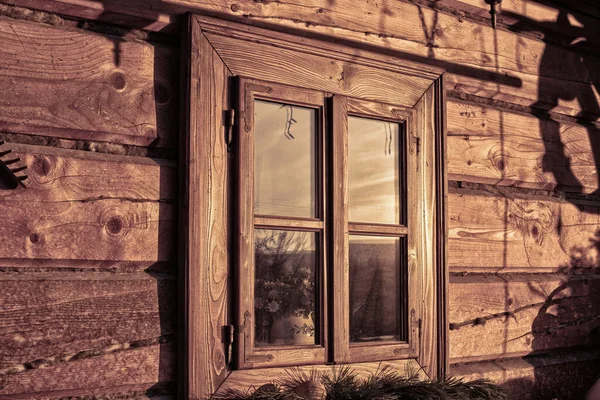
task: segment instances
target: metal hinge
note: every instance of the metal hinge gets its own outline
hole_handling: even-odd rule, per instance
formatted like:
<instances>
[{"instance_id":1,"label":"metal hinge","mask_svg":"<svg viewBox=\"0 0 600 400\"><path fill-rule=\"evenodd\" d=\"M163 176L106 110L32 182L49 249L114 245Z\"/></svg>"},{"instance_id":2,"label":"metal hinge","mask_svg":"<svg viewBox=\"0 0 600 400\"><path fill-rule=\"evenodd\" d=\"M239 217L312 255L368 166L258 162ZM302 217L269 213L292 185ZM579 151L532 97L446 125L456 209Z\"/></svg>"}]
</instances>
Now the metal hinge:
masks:
<instances>
[{"instance_id":1,"label":"metal hinge","mask_svg":"<svg viewBox=\"0 0 600 400\"><path fill-rule=\"evenodd\" d=\"M235 122L235 111L234 109L230 109L225 111L225 117L226 137L226 141L228 153L232 151L233 137L233 129Z\"/></svg>"},{"instance_id":2,"label":"metal hinge","mask_svg":"<svg viewBox=\"0 0 600 400\"><path fill-rule=\"evenodd\" d=\"M420 137L417 136L416 139L416 150L418 156L420 153L420 149L421 141Z\"/></svg>"}]
</instances>

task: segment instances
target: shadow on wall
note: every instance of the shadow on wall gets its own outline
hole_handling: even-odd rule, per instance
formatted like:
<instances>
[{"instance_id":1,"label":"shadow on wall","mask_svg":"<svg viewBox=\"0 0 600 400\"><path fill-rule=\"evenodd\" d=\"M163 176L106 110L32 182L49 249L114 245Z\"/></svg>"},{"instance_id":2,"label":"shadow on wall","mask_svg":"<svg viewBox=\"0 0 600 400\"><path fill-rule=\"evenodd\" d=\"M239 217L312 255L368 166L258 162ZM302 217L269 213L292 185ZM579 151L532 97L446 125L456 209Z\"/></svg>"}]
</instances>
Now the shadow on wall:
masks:
<instances>
[{"instance_id":1,"label":"shadow on wall","mask_svg":"<svg viewBox=\"0 0 600 400\"><path fill-rule=\"evenodd\" d=\"M600 281L592 275L600 273L600 267L596 255L600 248L600 228L590 240L591 246L572 249L571 262L559 271L565 274L564 282L549 293L544 293L539 289L530 284L529 290L545 298L533 323L529 333L533 338L531 344L532 352L523 359L534 367L534 379L512 379L503 384L513 398L526 399L584 399L586 394L600 376L600 364L598 360L600 344Z\"/></svg>"},{"instance_id":2,"label":"shadow on wall","mask_svg":"<svg viewBox=\"0 0 600 400\"><path fill-rule=\"evenodd\" d=\"M558 106L560 100L572 101L577 100L581 109L580 113L576 115L577 122L587 129L593 159L589 161L596 171L597 189L591 195L600 195L600 130L593 122L600 118L600 108L593 89L600 93L600 70L598 70L598 57L592 54L593 45L598 41L597 21L590 18L582 22L577 20L563 9L559 7L556 21L538 22L517 14L508 13L520 21L511 28L517 31L527 31L532 30L541 31L545 38L555 36L554 32L559 31L561 40L568 49L574 52L570 54L566 53L562 47L547 45L541 57L539 69L538 101L531 105L533 114L538 117L545 149L542 164L543 171L552 173L557 183L557 189L568 191L569 193L580 194L584 192L584 185L576 176L573 170L570 157L565 153L565 142L569 139L562 134L560 125L546 110ZM559 71L572 76L574 81L589 83L586 85L571 85L571 81L550 79L546 75L552 71ZM552 6L547 0L533 0L541 4Z\"/></svg>"}]
</instances>

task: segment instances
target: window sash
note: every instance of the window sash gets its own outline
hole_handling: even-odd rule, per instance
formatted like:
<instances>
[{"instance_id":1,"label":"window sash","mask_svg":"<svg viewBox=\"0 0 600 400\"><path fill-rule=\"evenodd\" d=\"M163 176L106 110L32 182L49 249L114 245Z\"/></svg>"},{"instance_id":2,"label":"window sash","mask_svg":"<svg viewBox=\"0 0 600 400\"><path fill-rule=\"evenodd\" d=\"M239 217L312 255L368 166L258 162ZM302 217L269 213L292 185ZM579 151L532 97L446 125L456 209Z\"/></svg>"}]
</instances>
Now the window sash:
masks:
<instances>
[{"instance_id":1,"label":"window sash","mask_svg":"<svg viewBox=\"0 0 600 400\"><path fill-rule=\"evenodd\" d=\"M240 77L238 90L239 110L237 161L237 209L238 219L236 280L237 304L237 318L239 329L237 344L237 369L304 364L317 364L326 362L327 348L327 307L325 294L327 247L325 243L327 228L324 222L327 209L325 202L324 139L325 131L324 127L325 97L323 92L264 82ZM256 346L254 337L255 333L255 275L254 230L261 229L268 229L316 232L318 240L315 285L316 299L315 303L317 334L317 345ZM254 100L264 100L312 108L317 110L315 158L315 218L307 218L254 214Z\"/></svg>"},{"instance_id":2,"label":"window sash","mask_svg":"<svg viewBox=\"0 0 600 400\"><path fill-rule=\"evenodd\" d=\"M420 278L417 255L420 224L418 217L418 190L419 184L417 172L417 154L415 143L412 111L404 108L377 102L367 101L337 95L333 97L332 178L332 213L334 217L332 224L333 257L331 264L333 269L332 280L341 284L333 288L332 314L343 317L331 322L334 360L338 363L346 363L413 358L419 355L419 330L420 311L418 300L420 296ZM387 236L405 238L407 242L406 249L407 260L400 263L401 274L406 277L400 284L407 286L402 304L403 311L401 323L402 330L406 335L406 341L389 341L362 343L350 343L349 234ZM400 189L401 209L400 224L379 224L349 221L348 132L348 116L356 116L399 123L405 128L400 131L401 138L401 167L402 184Z\"/></svg>"}]
</instances>

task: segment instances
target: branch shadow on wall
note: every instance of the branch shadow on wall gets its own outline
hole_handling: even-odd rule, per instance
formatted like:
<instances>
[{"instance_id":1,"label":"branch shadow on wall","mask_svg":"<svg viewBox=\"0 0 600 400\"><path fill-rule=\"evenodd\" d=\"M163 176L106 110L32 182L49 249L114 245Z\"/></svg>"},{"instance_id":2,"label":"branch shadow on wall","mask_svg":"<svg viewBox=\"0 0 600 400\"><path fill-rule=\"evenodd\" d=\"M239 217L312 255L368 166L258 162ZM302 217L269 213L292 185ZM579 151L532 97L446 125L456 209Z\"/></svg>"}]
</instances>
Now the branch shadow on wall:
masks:
<instances>
[{"instance_id":1,"label":"branch shadow on wall","mask_svg":"<svg viewBox=\"0 0 600 400\"><path fill-rule=\"evenodd\" d=\"M531 283L528 290L544 299L532 324L531 331L525 334L531 336L531 353L523 359L533 366L534 375L533 380L527 378L508 380L503 385L513 398L526 399L582 399L600 376L600 365L597 360L600 343L600 281L592 275L600 272L597 255L600 250L600 228L590 240L591 245L573 248L570 263L559 270L563 278L563 282L549 293Z\"/></svg>"},{"instance_id":2,"label":"branch shadow on wall","mask_svg":"<svg viewBox=\"0 0 600 400\"><path fill-rule=\"evenodd\" d=\"M512 13L507 14L520 21L510 27L517 32L538 30L547 38L556 37L555 32L559 31L563 46L547 45L540 59L537 103L531 104L532 112L539 120L539 124L545 149L545 153L541 161L542 171L552 173L557 184L557 189L566 191L572 194L583 194L586 190L586 186L595 185L596 189L590 195L600 195L600 130L594 122L600 118L600 108L593 89L600 94L600 73L597 67L598 58L590 53L594 43L598 39L597 22L592 20L578 21L564 9L559 7L556 21L541 22L532 20L524 16ZM582 182L573 168L572 158L578 157L576 143L569 143L569 139L561 125L549 111L560 105L560 100L569 101L576 100L581 110L575 117L576 122L587 130L592 160L578 160L594 167L595 175L595 182ZM553 71L559 71L574 77L573 81L552 79L547 76ZM549 5L546 0L534 0L539 3ZM571 151L567 154L566 148L571 144Z\"/></svg>"}]
</instances>

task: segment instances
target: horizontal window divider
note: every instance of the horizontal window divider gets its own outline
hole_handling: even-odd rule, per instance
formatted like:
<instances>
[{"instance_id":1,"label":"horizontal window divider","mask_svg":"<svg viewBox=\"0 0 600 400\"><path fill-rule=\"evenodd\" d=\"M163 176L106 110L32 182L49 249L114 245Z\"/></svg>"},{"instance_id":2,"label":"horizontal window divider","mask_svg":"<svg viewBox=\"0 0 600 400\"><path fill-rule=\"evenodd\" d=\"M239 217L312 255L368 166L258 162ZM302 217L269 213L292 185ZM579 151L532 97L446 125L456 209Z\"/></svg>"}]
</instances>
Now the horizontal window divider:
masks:
<instances>
[{"instance_id":1,"label":"horizontal window divider","mask_svg":"<svg viewBox=\"0 0 600 400\"><path fill-rule=\"evenodd\" d=\"M348 229L350 234L366 234L371 235L394 236L406 236L408 233L408 227L401 225L368 224L364 223L348 223Z\"/></svg>"},{"instance_id":2,"label":"horizontal window divider","mask_svg":"<svg viewBox=\"0 0 600 400\"><path fill-rule=\"evenodd\" d=\"M324 222L317 219L285 219L276 217L254 216L254 224L255 228L274 228L278 229L301 230L307 230L316 231L324 229Z\"/></svg>"}]
</instances>

